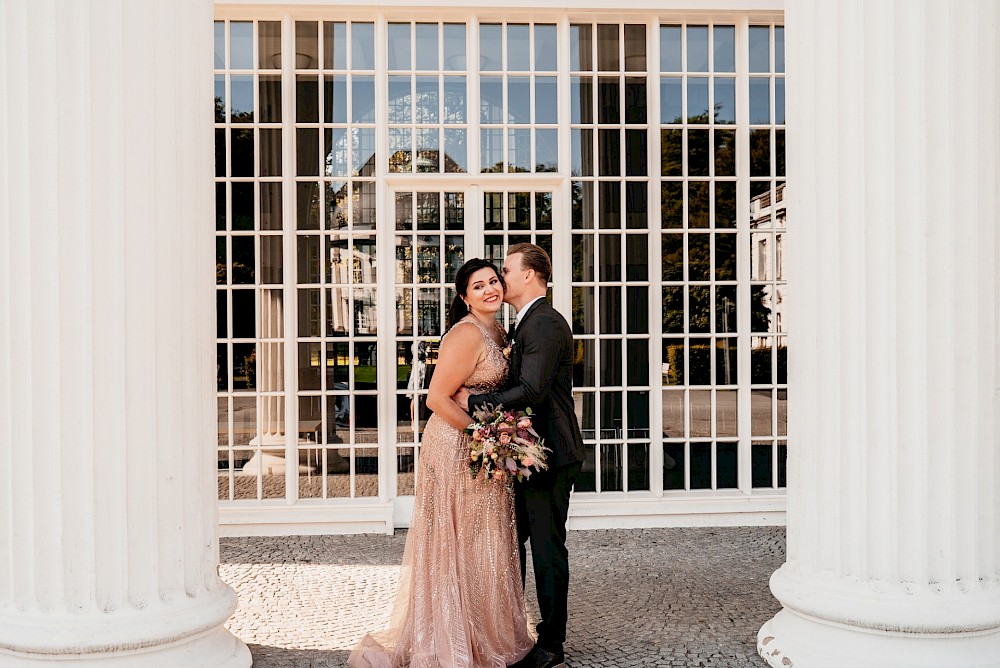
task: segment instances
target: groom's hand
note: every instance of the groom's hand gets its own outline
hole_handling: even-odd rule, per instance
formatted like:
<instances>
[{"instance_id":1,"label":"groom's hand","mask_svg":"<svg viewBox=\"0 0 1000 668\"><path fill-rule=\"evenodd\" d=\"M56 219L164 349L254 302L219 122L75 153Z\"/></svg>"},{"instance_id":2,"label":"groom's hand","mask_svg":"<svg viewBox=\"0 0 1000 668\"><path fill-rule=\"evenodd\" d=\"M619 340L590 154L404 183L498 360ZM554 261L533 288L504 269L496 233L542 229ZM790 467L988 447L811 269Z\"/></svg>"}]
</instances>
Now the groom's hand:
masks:
<instances>
[{"instance_id":1,"label":"groom's hand","mask_svg":"<svg viewBox=\"0 0 1000 668\"><path fill-rule=\"evenodd\" d=\"M453 399L463 410L468 411L468 400L471 394L466 387L462 386L458 390L453 396Z\"/></svg>"}]
</instances>

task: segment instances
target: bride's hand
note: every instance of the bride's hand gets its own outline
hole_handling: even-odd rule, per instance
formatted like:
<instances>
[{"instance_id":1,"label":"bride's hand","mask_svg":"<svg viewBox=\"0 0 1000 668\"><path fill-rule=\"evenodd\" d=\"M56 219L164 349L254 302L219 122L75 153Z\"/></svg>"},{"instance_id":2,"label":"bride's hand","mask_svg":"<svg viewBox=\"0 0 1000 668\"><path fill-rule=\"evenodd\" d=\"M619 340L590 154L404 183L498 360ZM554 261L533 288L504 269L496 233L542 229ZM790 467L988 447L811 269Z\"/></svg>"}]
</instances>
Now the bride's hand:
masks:
<instances>
[{"instance_id":1,"label":"bride's hand","mask_svg":"<svg viewBox=\"0 0 1000 668\"><path fill-rule=\"evenodd\" d=\"M462 409L468 411L468 399L471 393L469 391L465 386L461 386L452 397L454 401L462 407Z\"/></svg>"}]
</instances>

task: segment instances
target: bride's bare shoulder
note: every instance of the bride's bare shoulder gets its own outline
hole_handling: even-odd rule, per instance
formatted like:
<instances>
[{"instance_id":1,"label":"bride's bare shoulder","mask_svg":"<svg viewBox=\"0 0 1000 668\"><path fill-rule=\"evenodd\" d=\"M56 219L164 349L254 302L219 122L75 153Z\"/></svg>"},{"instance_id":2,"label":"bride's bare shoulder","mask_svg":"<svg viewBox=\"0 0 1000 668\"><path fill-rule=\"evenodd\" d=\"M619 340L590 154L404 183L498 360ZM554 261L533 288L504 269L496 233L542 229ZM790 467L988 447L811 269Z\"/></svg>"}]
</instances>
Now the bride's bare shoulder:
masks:
<instances>
[{"instance_id":1,"label":"bride's bare shoulder","mask_svg":"<svg viewBox=\"0 0 1000 668\"><path fill-rule=\"evenodd\" d=\"M471 352L477 348L484 346L483 336L478 327L474 323L467 321L459 321L450 329L446 333L442 340L441 347L443 353L445 349Z\"/></svg>"}]
</instances>

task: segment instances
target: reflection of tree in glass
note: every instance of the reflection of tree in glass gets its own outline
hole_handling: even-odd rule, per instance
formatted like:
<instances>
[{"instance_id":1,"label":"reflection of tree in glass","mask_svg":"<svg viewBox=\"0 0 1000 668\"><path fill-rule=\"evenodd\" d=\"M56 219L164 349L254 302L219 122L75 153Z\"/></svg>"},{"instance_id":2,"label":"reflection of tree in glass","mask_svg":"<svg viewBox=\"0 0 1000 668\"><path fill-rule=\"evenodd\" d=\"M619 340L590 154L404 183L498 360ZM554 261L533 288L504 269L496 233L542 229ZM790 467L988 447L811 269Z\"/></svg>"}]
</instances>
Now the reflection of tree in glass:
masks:
<instances>
[{"instance_id":1,"label":"reflection of tree in glass","mask_svg":"<svg viewBox=\"0 0 1000 668\"><path fill-rule=\"evenodd\" d=\"M585 289L573 289L572 294L573 332L578 334L585 333L585 326L584 295Z\"/></svg>"},{"instance_id":2,"label":"reflection of tree in glass","mask_svg":"<svg viewBox=\"0 0 1000 668\"><path fill-rule=\"evenodd\" d=\"M662 129L663 140L661 144L661 174L665 176L683 176L683 129ZM735 164L735 133L728 131L720 131L715 134L715 164ZM683 201L680 188L672 190L664 188L664 195L670 192L675 196L668 198L664 197L661 212L664 220L681 220L683 212ZM689 146L688 155L689 164L710 164L712 146L702 143L694 143ZM692 209L688 223L689 228L707 226L700 223L702 213L707 221L707 212L697 212ZM687 119L690 124L709 124L708 114L704 113ZM720 211L717 205L717 220L726 221L735 219L735 212ZM677 117L671 123L680 124L684 122L683 117ZM716 105L715 114L717 120L719 112L720 105ZM728 189L724 189L723 194L728 194ZM707 202L707 196L700 201Z\"/></svg>"},{"instance_id":3,"label":"reflection of tree in glass","mask_svg":"<svg viewBox=\"0 0 1000 668\"><path fill-rule=\"evenodd\" d=\"M231 169L230 176L253 176L253 130L233 128L230 132L230 149L229 153ZM220 142L217 134L216 153L217 176L225 176L224 167L226 163L226 146L224 140ZM233 112L231 119L232 123L253 123L253 111ZM225 108L223 98L215 97L215 113L217 122L225 118Z\"/></svg>"}]
</instances>

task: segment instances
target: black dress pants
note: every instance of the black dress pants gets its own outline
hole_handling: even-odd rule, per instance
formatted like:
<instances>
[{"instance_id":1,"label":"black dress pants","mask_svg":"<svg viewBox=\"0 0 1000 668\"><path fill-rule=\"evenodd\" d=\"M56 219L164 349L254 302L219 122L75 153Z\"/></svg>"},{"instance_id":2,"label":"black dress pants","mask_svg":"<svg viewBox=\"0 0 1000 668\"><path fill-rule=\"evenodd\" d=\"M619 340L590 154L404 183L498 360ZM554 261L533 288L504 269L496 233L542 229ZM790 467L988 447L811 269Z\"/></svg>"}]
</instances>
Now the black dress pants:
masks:
<instances>
[{"instance_id":1,"label":"black dress pants","mask_svg":"<svg viewBox=\"0 0 1000 668\"><path fill-rule=\"evenodd\" d=\"M571 489L582 467L582 461L533 474L528 481L517 485L515 500L522 579L523 584L526 576L526 543L530 540L533 567L541 621L536 628L538 635L537 645L549 651L560 652L565 641L568 612L567 607L569 576L568 553L566 546L566 526Z\"/></svg>"}]
</instances>

